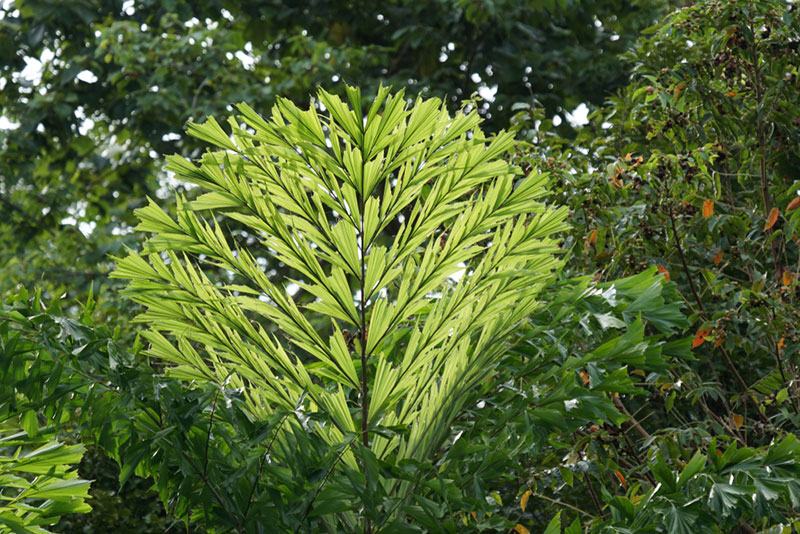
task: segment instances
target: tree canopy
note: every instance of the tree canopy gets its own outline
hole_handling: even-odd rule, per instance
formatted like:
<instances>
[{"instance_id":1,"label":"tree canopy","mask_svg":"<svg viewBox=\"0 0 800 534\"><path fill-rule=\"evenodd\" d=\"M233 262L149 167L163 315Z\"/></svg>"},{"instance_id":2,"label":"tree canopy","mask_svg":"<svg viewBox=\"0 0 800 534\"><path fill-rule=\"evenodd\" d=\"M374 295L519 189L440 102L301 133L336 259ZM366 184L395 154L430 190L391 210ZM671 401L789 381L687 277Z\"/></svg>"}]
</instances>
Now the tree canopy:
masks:
<instances>
[{"instance_id":1,"label":"tree canopy","mask_svg":"<svg viewBox=\"0 0 800 534\"><path fill-rule=\"evenodd\" d=\"M624 62L617 55L628 48L640 30L655 22L666 6L659 2L392 2L379 4L321 1L299 2L104 2L18 1L4 8L0 32L2 94L0 103L7 126L3 129L0 161L3 243L4 290L19 284L43 283L52 294L83 292L93 281L96 290L107 286L108 255L131 245L132 212L147 196L163 198L173 183L163 171L165 154L199 155L200 145L180 134L186 121L222 115L231 104L246 101L256 110L267 110L279 95L305 104L317 85L341 95L345 82L359 85L366 95L374 95L379 85L445 99L452 111L477 90L486 98L480 109L490 131L505 127L514 102L539 100L551 114L563 115L581 103L600 104L605 96L625 82Z\"/></svg>"},{"instance_id":2,"label":"tree canopy","mask_svg":"<svg viewBox=\"0 0 800 534\"><path fill-rule=\"evenodd\" d=\"M434 2L53 1L15 0L0 7L0 534L23 532L403 532L688 533L693 530L777 534L800 529L800 368L798 331L800 181L800 23L797 3L774 0L718 1L445 0Z\"/></svg>"}]
</instances>

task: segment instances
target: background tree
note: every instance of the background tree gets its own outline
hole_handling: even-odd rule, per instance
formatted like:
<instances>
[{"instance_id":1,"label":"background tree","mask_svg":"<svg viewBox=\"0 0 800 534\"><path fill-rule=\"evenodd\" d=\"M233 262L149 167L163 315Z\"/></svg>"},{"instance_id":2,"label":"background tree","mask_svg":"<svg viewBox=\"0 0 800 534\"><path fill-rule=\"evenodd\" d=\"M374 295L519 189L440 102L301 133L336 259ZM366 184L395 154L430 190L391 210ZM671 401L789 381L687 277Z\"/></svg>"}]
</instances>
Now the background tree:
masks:
<instances>
[{"instance_id":1,"label":"background tree","mask_svg":"<svg viewBox=\"0 0 800 534\"><path fill-rule=\"evenodd\" d=\"M565 502L593 514L598 501L610 504L600 515L609 532L631 528L681 532L698 523L719 532L776 530L797 522L795 477L798 427L797 352L794 329L797 251L794 235L797 188L790 171L798 164L798 26L795 5L772 2L715 2L710 0L672 14L627 56L634 67L631 84L612 98L578 137L580 145L557 137L538 109L522 109L517 119L535 145L533 161L548 158L553 171L561 172L559 201L571 205L573 233L564 241L574 251L571 266L581 272L595 272L607 280L655 267L676 283L690 311L692 343L697 362L675 364L668 375L656 378L647 401L622 399L627 411L634 415L627 432L602 427L576 432L574 451L587 455L583 499L567 485Z\"/></svg>"},{"instance_id":2,"label":"background tree","mask_svg":"<svg viewBox=\"0 0 800 534\"><path fill-rule=\"evenodd\" d=\"M4 5L0 30L2 92L0 102L7 129L1 132L0 157L3 251L0 259L4 272L0 287L7 290L19 283L44 285L45 294L82 294L92 283L101 309L118 321L120 304L109 291L107 255L132 244L132 212L146 196L165 197L169 187L182 187L163 173L163 154L198 155L198 144L180 135L186 121L224 113L227 105L247 100L257 110L267 110L278 94L304 105L316 85L341 94L342 80L357 81L367 95L375 94L379 83L447 99L452 109L477 89L492 96L481 109L492 130L505 126L511 103L535 97L545 103L550 114L570 110L582 102L600 102L604 94L621 85L625 73L616 53L626 50L640 29L655 22L666 6L661 2L494 2L391 2L378 5L344 2L142 2L96 1L76 3L18 0Z\"/></svg>"}]
</instances>

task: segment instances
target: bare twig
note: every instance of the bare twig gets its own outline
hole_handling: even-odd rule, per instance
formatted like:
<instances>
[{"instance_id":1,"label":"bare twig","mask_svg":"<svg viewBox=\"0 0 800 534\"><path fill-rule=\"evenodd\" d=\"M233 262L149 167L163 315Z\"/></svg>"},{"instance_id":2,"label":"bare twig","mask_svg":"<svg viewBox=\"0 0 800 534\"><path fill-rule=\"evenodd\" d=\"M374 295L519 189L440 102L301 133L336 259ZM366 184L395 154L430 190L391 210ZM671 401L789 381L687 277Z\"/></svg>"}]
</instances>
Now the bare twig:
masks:
<instances>
[{"instance_id":1,"label":"bare twig","mask_svg":"<svg viewBox=\"0 0 800 534\"><path fill-rule=\"evenodd\" d=\"M612 398L613 402L617 409L629 417L628 421L632 427L636 430L639 435L645 439L650 438L650 434L641 426L637 420L627 409L622 403L620 399L613 395Z\"/></svg>"}]
</instances>

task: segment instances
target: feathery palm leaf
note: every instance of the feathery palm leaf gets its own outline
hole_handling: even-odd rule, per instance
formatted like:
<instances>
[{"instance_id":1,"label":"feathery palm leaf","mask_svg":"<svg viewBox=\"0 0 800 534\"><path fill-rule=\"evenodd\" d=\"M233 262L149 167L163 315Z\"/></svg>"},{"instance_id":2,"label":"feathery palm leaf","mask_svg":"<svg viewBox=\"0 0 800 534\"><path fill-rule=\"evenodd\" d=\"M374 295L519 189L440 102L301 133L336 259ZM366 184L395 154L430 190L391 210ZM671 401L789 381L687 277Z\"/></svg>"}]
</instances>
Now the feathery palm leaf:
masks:
<instances>
[{"instance_id":1,"label":"feathery palm leaf","mask_svg":"<svg viewBox=\"0 0 800 534\"><path fill-rule=\"evenodd\" d=\"M178 156L170 158L169 171L207 191L191 202L179 196L174 219L153 202L138 211L138 230L153 233L141 252L120 260L114 276L131 280L128 295L148 309L138 319L149 325L150 354L173 364L168 373L185 379L209 381L243 389L255 418L298 408L324 416L313 429L333 447L353 443L341 456L342 467L358 469L366 449L380 461L423 460L435 455L477 381L486 380L518 324L537 307L537 297L560 263L553 234L564 228L565 209L551 210L536 201L543 195L546 176L535 172L525 175L501 158L514 144L510 133L484 138L475 112L450 116L438 99L409 102L383 88L363 115L360 91L348 87L349 106L338 97L320 90L318 109L301 110L287 100L280 100L267 121L245 104L238 105L239 117L229 119L230 135L211 117L203 124L189 124L189 133L216 146L196 164ZM265 257L298 273L297 279L281 279L265 268ZM242 228L250 246L240 247L227 230L229 224ZM228 274L228 282L212 281L202 266L211 265ZM386 433L384 428L407 428L407 432ZM405 482L391 491L405 492Z\"/></svg>"}]
</instances>

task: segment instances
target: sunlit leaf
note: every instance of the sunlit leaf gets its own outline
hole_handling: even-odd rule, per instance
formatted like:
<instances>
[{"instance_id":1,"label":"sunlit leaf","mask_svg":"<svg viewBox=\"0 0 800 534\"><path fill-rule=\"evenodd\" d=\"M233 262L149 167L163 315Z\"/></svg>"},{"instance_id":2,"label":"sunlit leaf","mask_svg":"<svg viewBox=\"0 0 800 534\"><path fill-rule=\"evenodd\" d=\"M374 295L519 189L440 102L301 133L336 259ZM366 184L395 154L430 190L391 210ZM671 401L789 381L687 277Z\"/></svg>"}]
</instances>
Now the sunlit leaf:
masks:
<instances>
[{"instance_id":1,"label":"sunlit leaf","mask_svg":"<svg viewBox=\"0 0 800 534\"><path fill-rule=\"evenodd\" d=\"M773 207L770 211L768 215L765 223L764 230L768 230L774 226L779 216L779 212L778 208Z\"/></svg>"},{"instance_id":2,"label":"sunlit leaf","mask_svg":"<svg viewBox=\"0 0 800 534\"><path fill-rule=\"evenodd\" d=\"M703 203L702 212L702 216L705 218L711 217L714 213L714 201L706 199Z\"/></svg>"},{"instance_id":3,"label":"sunlit leaf","mask_svg":"<svg viewBox=\"0 0 800 534\"><path fill-rule=\"evenodd\" d=\"M712 330L710 326L705 328L702 328L697 331L693 339L692 344L692 348L695 348L699 346L704 342L706 337L710 334Z\"/></svg>"},{"instance_id":4,"label":"sunlit leaf","mask_svg":"<svg viewBox=\"0 0 800 534\"><path fill-rule=\"evenodd\" d=\"M527 489L523 494L521 498L520 505L522 511L524 512L526 509L528 501L532 493L531 489Z\"/></svg>"}]
</instances>

